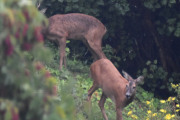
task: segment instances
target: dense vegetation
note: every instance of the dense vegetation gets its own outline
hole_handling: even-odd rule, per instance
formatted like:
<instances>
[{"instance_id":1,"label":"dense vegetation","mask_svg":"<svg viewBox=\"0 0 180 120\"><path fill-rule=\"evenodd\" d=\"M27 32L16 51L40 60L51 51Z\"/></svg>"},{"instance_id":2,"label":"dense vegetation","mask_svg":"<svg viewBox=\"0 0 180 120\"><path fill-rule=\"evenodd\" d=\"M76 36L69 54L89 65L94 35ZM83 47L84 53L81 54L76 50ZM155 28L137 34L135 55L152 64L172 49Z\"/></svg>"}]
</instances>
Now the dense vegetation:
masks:
<instances>
[{"instance_id":1,"label":"dense vegetation","mask_svg":"<svg viewBox=\"0 0 180 120\"><path fill-rule=\"evenodd\" d=\"M102 116L98 104L101 94L101 90L96 91L92 98L92 106L86 102L87 98L87 92L92 83L89 73L89 65L92 63L91 54L87 53L87 48L80 45L83 43L76 41L70 41L66 50L68 58L68 69L58 70L59 58L58 48L54 43L48 42L44 45L44 39L40 30L41 26L48 25L47 19L33 5L31 1L17 0L0 0L0 62L0 120L91 120L102 120ZM103 41L104 51L108 58L112 60L119 70L124 69L134 76L140 74L145 75L145 83L142 89L140 86L137 91L136 98L133 103L126 107L123 113L124 120L179 120L180 104L180 91L179 76L180 70L179 62L180 56L179 52L180 26L180 17L178 13L180 2L176 0L152 0L146 1L110 0L51 0L53 1L43 0L41 7L48 7L46 14L48 16L59 13L79 12L93 15L102 21L106 25L108 32ZM108 99L105 107L109 119L115 120L115 111L114 104Z\"/></svg>"},{"instance_id":2,"label":"dense vegetation","mask_svg":"<svg viewBox=\"0 0 180 120\"><path fill-rule=\"evenodd\" d=\"M180 38L180 17L179 13L180 7L180 1L176 0L160 0L162 1L154 0L98 0L55 0L51 1L47 0L43 0L40 8L47 8L46 15L47 17L51 16L55 14L61 14L74 12L78 12L88 14L96 17L102 21L106 26L108 31L103 41L104 51L108 57L110 59L115 63L120 70L123 69L129 72L134 76L138 74L143 74L146 78L144 88L153 92L157 95L162 95L161 93L167 92L163 97L167 97L172 93L171 90L170 83L178 83L180 76L180 56L179 52ZM88 50L84 47L81 47L82 42L72 41L69 45L71 52L70 54L78 59L80 59L84 62L89 62L91 54L86 54Z\"/></svg>"}]
</instances>

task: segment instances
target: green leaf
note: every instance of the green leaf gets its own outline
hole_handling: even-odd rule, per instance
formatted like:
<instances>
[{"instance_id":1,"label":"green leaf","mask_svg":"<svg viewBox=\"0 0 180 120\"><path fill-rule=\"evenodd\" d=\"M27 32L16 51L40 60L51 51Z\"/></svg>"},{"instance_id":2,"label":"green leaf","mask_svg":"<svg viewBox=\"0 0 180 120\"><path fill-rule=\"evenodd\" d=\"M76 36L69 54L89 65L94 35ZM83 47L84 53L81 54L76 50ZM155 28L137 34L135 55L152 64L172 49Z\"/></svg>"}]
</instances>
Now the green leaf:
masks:
<instances>
[{"instance_id":1,"label":"green leaf","mask_svg":"<svg viewBox=\"0 0 180 120\"><path fill-rule=\"evenodd\" d=\"M168 30L171 34L175 29L174 26L168 26Z\"/></svg>"},{"instance_id":2,"label":"green leaf","mask_svg":"<svg viewBox=\"0 0 180 120\"><path fill-rule=\"evenodd\" d=\"M142 72L143 74L147 73L147 69L145 67Z\"/></svg>"},{"instance_id":3,"label":"green leaf","mask_svg":"<svg viewBox=\"0 0 180 120\"><path fill-rule=\"evenodd\" d=\"M78 2L80 0L72 0L72 2Z\"/></svg>"},{"instance_id":4,"label":"green leaf","mask_svg":"<svg viewBox=\"0 0 180 120\"><path fill-rule=\"evenodd\" d=\"M154 64L157 64L157 60L154 60Z\"/></svg>"},{"instance_id":5,"label":"green leaf","mask_svg":"<svg viewBox=\"0 0 180 120\"><path fill-rule=\"evenodd\" d=\"M153 8L153 3L149 1L145 1L144 4L145 7L151 9Z\"/></svg>"},{"instance_id":6,"label":"green leaf","mask_svg":"<svg viewBox=\"0 0 180 120\"><path fill-rule=\"evenodd\" d=\"M157 69L157 65L151 65L150 68L151 71L153 72Z\"/></svg>"},{"instance_id":7,"label":"green leaf","mask_svg":"<svg viewBox=\"0 0 180 120\"><path fill-rule=\"evenodd\" d=\"M65 9L65 12L67 12L71 11L71 6L67 6Z\"/></svg>"},{"instance_id":8,"label":"green leaf","mask_svg":"<svg viewBox=\"0 0 180 120\"><path fill-rule=\"evenodd\" d=\"M147 61L146 64L146 65L150 65L151 63L151 61Z\"/></svg>"},{"instance_id":9,"label":"green leaf","mask_svg":"<svg viewBox=\"0 0 180 120\"><path fill-rule=\"evenodd\" d=\"M153 74L149 74L149 78L153 79L152 78L154 77Z\"/></svg>"},{"instance_id":10,"label":"green leaf","mask_svg":"<svg viewBox=\"0 0 180 120\"><path fill-rule=\"evenodd\" d=\"M168 24L174 24L176 22L176 18L171 18L167 20Z\"/></svg>"},{"instance_id":11,"label":"green leaf","mask_svg":"<svg viewBox=\"0 0 180 120\"><path fill-rule=\"evenodd\" d=\"M161 0L161 4L163 5L167 5L167 0Z\"/></svg>"},{"instance_id":12,"label":"green leaf","mask_svg":"<svg viewBox=\"0 0 180 120\"><path fill-rule=\"evenodd\" d=\"M57 0L62 3L63 2L65 1L63 0Z\"/></svg>"},{"instance_id":13,"label":"green leaf","mask_svg":"<svg viewBox=\"0 0 180 120\"><path fill-rule=\"evenodd\" d=\"M174 4L172 3L176 3L176 0L169 0L169 3Z\"/></svg>"},{"instance_id":14,"label":"green leaf","mask_svg":"<svg viewBox=\"0 0 180 120\"><path fill-rule=\"evenodd\" d=\"M174 34L176 37L180 37L180 28L177 28Z\"/></svg>"},{"instance_id":15,"label":"green leaf","mask_svg":"<svg viewBox=\"0 0 180 120\"><path fill-rule=\"evenodd\" d=\"M66 43L70 43L70 40L66 40Z\"/></svg>"},{"instance_id":16,"label":"green leaf","mask_svg":"<svg viewBox=\"0 0 180 120\"><path fill-rule=\"evenodd\" d=\"M74 4L72 7L75 9L78 9L79 7L79 5L78 4Z\"/></svg>"},{"instance_id":17,"label":"green leaf","mask_svg":"<svg viewBox=\"0 0 180 120\"><path fill-rule=\"evenodd\" d=\"M66 52L70 52L70 50L67 46L65 49Z\"/></svg>"},{"instance_id":18,"label":"green leaf","mask_svg":"<svg viewBox=\"0 0 180 120\"><path fill-rule=\"evenodd\" d=\"M159 88L161 89L165 89L165 85L163 85Z\"/></svg>"},{"instance_id":19,"label":"green leaf","mask_svg":"<svg viewBox=\"0 0 180 120\"><path fill-rule=\"evenodd\" d=\"M102 5L103 6L104 5L104 1L103 0L99 0L95 3L98 5Z\"/></svg>"}]
</instances>

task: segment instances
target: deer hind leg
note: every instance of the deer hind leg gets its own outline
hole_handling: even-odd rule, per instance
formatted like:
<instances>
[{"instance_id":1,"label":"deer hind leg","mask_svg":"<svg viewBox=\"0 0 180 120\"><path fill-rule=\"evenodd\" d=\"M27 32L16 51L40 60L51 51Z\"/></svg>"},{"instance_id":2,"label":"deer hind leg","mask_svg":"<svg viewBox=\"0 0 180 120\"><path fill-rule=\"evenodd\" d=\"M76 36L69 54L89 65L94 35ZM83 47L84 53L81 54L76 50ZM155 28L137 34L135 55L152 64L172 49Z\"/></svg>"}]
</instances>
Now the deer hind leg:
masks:
<instances>
[{"instance_id":1,"label":"deer hind leg","mask_svg":"<svg viewBox=\"0 0 180 120\"><path fill-rule=\"evenodd\" d=\"M101 110L103 116L105 120L108 120L108 118L105 111L104 107L104 103L105 103L107 97L106 96L104 93L102 93L101 98L99 102L99 106Z\"/></svg>"},{"instance_id":2,"label":"deer hind leg","mask_svg":"<svg viewBox=\"0 0 180 120\"><path fill-rule=\"evenodd\" d=\"M91 99L92 94L99 88L96 86L97 85L93 83L93 85L88 91L88 101L92 100Z\"/></svg>"},{"instance_id":3,"label":"deer hind leg","mask_svg":"<svg viewBox=\"0 0 180 120\"><path fill-rule=\"evenodd\" d=\"M95 32L97 31L91 31L93 32L89 32L89 34L87 34L85 38L86 38L88 46L89 46L90 50L90 51L93 55L94 57L95 55L94 60L95 61L102 58L106 58L105 54L103 53L101 45L102 41L102 35L100 35L97 33Z\"/></svg>"},{"instance_id":4,"label":"deer hind leg","mask_svg":"<svg viewBox=\"0 0 180 120\"><path fill-rule=\"evenodd\" d=\"M97 44L98 45L92 45L92 49L94 50L97 57L97 60L102 58L106 58L106 57L103 51L102 52L102 48L101 45Z\"/></svg>"},{"instance_id":5,"label":"deer hind leg","mask_svg":"<svg viewBox=\"0 0 180 120\"><path fill-rule=\"evenodd\" d=\"M96 54L93 49L92 49L87 41L88 40L83 40L83 42L87 47L88 49L91 53L93 57L94 61L98 59Z\"/></svg>"},{"instance_id":6,"label":"deer hind leg","mask_svg":"<svg viewBox=\"0 0 180 120\"><path fill-rule=\"evenodd\" d=\"M95 57L94 60L95 61L102 58L106 58L105 54L103 53L101 45L94 43L88 41L90 47L92 51L91 53L94 54Z\"/></svg>"},{"instance_id":7,"label":"deer hind leg","mask_svg":"<svg viewBox=\"0 0 180 120\"><path fill-rule=\"evenodd\" d=\"M59 50L60 54L59 52L60 56L60 61L59 64L60 62L59 66L60 71L62 68L63 63L65 68L66 68L66 56L65 52L66 44L66 38L58 38L60 49L59 48L60 52Z\"/></svg>"}]
</instances>

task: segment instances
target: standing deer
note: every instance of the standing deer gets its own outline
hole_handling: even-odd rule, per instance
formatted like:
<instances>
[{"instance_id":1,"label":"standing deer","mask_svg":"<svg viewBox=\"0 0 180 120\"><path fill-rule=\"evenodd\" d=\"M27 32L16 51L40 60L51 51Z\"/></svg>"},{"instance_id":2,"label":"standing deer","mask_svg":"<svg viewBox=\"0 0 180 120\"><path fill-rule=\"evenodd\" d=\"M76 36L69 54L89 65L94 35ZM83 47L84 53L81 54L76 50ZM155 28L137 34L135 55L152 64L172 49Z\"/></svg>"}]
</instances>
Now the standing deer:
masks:
<instances>
[{"instance_id":1,"label":"standing deer","mask_svg":"<svg viewBox=\"0 0 180 120\"><path fill-rule=\"evenodd\" d=\"M93 63L90 68L92 79L93 77L94 83L93 81L93 86L89 89L88 94L88 100L89 102L94 91L101 87L102 91L102 95L101 98L99 102L99 106L101 110L103 116L105 120L108 120L108 118L105 112L104 108L104 104L106 100L107 96L108 97L115 103L116 109L116 120L123 120L122 116L122 112L123 108L127 106L128 104L132 102L135 95L136 89L136 85L141 82L142 82L144 78L145 77L141 76L136 79L134 79L129 75L126 72L122 71L124 77L123 77L109 59L100 59Z\"/></svg>"},{"instance_id":2,"label":"standing deer","mask_svg":"<svg viewBox=\"0 0 180 120\"><path fill-rule=\"evenodd\" d=\"M51 40L58 41L60 48L60 61L59 68L61 71L63 63L66 68L66 57L65 53L66 41L67 39L78 40L82 40L85 45L86 45L93 56L94 60L95 61L102 58L106 58L102 50L101 43L102 45L102 39L106 32L107 31L105 26L97 19L94 17L88 15L77 13L71 13L67 14L58 14L53 16L48 19L49 23L49 26L43 30L41 31L46 31L43 33L46 38ZM46 8L40 11L44 13L46 10ZM40 6L40 2L38 5L38 9Z\"/></svg>"}]
</instances>

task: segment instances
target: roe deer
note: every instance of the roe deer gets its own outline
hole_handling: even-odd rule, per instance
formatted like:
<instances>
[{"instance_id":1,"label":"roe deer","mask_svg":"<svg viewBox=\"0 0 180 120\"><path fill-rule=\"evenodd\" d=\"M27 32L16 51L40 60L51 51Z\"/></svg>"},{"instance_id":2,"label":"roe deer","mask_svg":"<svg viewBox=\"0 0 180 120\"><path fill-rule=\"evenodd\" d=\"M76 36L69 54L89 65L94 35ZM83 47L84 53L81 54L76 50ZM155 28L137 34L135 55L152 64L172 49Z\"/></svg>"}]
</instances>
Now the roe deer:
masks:
<instances>
[{"instance_id":1,"label":"roe deer","mask_svg":"<svg viewBox=\"0 0 180 120\"><path fill-rule=\"evenodd\" d=\"M99 106L105 120L108 120L108 118L105 112L104 108L104 104L106 100L107 96L108 97L115 103L116 109L116 120L123 120L122 116L122 112L123 108L127 106L130 102L131 103L135 95L136 89L136 85L141 82L142 82L144 78L145 77L141 76L136 79L134 79L124 71L122 72L124 76L125 77L123 77L109 59L100 59L93 63L90 68L91 73L91 77L94 79L93 86L89 89L88 94L88 100L89 102L94 91L101 87L102 91L102 95L101 98L99 102Z\"/></svg>"},{"instance_id":2,"label":"roe deer","mask_svg":"<svg viewBox=\"0 0 180 120\"><path fill-rule=\"evenodd\" d=\"M59 42L60 50L60 61L59 68L61 71L63 63L66 68L65 46L66 48L66 39L81 40L82 40L85 45L86 45L93 56L94 60L94 61L102 58L106 58L102 50L101 43L102 45L102 39L107 30L106 29L106 28L99 20L94 17L88 15L77 13L71 13L67 14L58 14L53 16L48 19L49 20L49 24L48 29L47 27L44 34L48 39L53 40L55 40Z\"/></svg>"}]
</instances>

